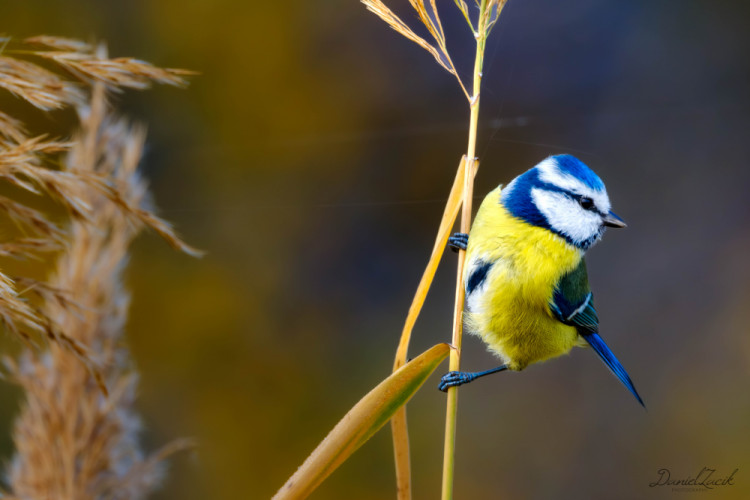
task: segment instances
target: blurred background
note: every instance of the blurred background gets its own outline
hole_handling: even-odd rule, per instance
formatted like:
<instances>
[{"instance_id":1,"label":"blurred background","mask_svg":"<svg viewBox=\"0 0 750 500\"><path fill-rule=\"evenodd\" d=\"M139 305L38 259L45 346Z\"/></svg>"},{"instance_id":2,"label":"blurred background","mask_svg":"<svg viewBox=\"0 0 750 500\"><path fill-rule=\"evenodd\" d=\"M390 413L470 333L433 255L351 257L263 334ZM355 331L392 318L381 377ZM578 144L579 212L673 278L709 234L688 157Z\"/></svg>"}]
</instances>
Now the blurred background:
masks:
<instances>
[{"instance_id":1,"label":"blurred background","mask_svg":"<svg viewBox=\"0 0 750 500\"><path fill-rule=\"evenodd\" d=\"M402 324L430 252L450 184L467 139L468 107L454 80L423 50L401 37L354 0L251 2L225 0L29 1L3 3L3 32L16 37L46 34L107 41L112 56L135 56L162 66L199 70L188 90L165 88L116 96L120 110L149 126L149 149L143 165L162 215L175 223L188 242L209 252L201 261L177 254L153 234L138 239L127 278L133 297L128 339L141 374L140 406L150 450L176 437L193 436L201 443L196 453L176 456L157 500L269 498L355 401L389 373ZM741 1L628 2L511 0L491 37L486 56L476 191L480 196L552 154L574 153L604 178L615 209L629 224L627 231L612 231L588 254L589 270L605 338L631 374L649 409L644 411L589 350L524 370L483 380L460 391L455 497L462 499L592 499L673 498L671 487L648 487L665 467L677 478L693 477L705 466L724 476L739 468L733 485L704 493L712 498L750 498L750 263L750 57L749 5ZM439 497L445 396L436 390L437 372L409 404L415 499ZM390 434L386 427L327 480L313 499L376 499L396 497ZM411 356L450 337L456 258L448 251L414 332ZM467 77L473 60L473 41L452 2L439 2L453 58ZM0 454L6 463L13 453L9 430L21 396L13 386L0 385ZM463 367L476 370L495 365L477 338L465 339ZM407 2L386 2L421 33ZM48 130L64 126L68 114L46 116Z\"/></svg>"}]
</instances>

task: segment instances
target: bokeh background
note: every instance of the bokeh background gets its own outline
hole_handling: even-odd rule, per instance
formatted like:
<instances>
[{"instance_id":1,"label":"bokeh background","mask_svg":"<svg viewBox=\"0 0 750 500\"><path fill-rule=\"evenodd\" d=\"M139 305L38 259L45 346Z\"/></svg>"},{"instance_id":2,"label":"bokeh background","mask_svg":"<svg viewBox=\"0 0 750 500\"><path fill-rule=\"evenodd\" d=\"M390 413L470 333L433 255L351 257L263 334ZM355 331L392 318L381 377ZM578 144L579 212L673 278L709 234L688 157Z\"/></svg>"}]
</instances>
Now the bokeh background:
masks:
<instances>
[{"instance_id":1,"label":"bokeh background","mask_svg":"<svg viewBox=\"0 0 750 500\"><path fill-rule=\"evenodd\" d=\"M468 109L455 81L421 49L398 35L354 0L251 2L228 0L39 1L2 3L2 32L19 37L42 33L107 41L113 56L136 56L161 65L199 70L189 89L160 88L116 97L122 111L150 126L149 152L143 164L162 214L176 224L189 242L209 252L201 261L176 254L153 234L139 239L127 278L133 297L128 339L141 374L140 403L148 448L185 435L199 440L198 452L175 457L158 500L269 498L355 401L389 372L403 320L432 246L443 205L467 137ZM631 374L649 408L645 412L588 350L524 370L487 379L460 391L455 497L462 499L595 499L672 498L692 495L649 486L663 467L679 478L694 476L705 465L726 476L736 468L735 485L703 493L704 498L750 498L750 228L750 48L747 1L630 2L510 0L487 49L479 149L482 162L475 189L482 194L554 153L574 153L604 177L616 211L630 224L626 231L611 231L587 258L604 335ZM409 405L415 499L439 496L444 405L435 374ZM393 499L395 490L389 431L382 431L322 485L313 499ZM411 355L450 337L456 257L447 253L415 331ZM451 1L439 2L454 59L468 76L474 44ZM7 461L11 455L10 426L21 396L14 387L0 384L0 455ZM476 338L465 341L464 367L481 370L495 363ZM387 2L414 26L418 24L404 1ZM52 114L46 124L53 130L70 117Z\"/></svg>"}]
</instances>

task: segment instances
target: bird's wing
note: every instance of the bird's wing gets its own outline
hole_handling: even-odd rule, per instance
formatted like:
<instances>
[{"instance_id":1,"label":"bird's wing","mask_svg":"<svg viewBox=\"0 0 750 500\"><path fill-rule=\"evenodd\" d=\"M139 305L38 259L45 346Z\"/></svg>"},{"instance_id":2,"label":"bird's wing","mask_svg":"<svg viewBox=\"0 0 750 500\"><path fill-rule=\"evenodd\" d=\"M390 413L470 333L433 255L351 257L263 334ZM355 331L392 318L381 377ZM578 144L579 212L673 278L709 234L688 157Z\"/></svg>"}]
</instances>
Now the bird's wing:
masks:
<instances>
[{"instance_id":1,"label":"bird's wing","mask_svg":"<svg viewBox=\"0 0 750 500\"><path fill-rule=\"evenodd\" d=\"M574 326L582 337L594 350L611 371L626 387L634 396L641 405L645 406L626 371L598 333L599 320L593 304L593 296L589 286L585 261L582 259L578 267L562 277L556 286L550 304L550 310L557 319L565 324Z\"/></svg>"},{"instance_id":2,"label":"bird's wing","mask_svg":"<svg viewBox=\"0 0 750 500\"><path fill-rule=\"evenodd\" d=\"M593 295L589 286L585 261L582 259L578 267L561 278L555 288L550 305L550 310L557 319L563 323L576 327L580 334L584 335L598 332L599 320L593 302Z\"/></svg>"}]
</instances>

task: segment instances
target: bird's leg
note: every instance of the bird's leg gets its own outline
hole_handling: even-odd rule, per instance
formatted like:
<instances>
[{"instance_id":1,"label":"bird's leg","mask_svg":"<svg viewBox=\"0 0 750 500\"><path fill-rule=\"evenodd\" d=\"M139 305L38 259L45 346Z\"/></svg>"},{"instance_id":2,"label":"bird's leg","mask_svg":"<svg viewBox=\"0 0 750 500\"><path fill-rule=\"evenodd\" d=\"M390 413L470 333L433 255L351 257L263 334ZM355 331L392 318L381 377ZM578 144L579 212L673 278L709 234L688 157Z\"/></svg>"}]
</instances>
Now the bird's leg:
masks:
<instances>
[{"instance_id":1,"label":"bird's leg","mask_svg":"<svg viewBox=\"0 0 750 500\"><path fill-rule=\"evenodd\" d=\"M469 383L477 378L508 369L507 365L502 365L491 369L479 372L469 372L453 371L449 372L442 377L438 386L438 389L446 393L449 387L458 386Z\"/></svg>"},{"instance_id":2,"label":"bird's leg","mask_svg":"<svg viewBox=\"0 0 750 500\"><path fill-rule=\"evenodd\" d=\"M460 249L465 251L467 248L468 238L468 234L459 232L454 234L448 238L448 244L452 251L456 252Z\"/></svg>"}]
</instances>

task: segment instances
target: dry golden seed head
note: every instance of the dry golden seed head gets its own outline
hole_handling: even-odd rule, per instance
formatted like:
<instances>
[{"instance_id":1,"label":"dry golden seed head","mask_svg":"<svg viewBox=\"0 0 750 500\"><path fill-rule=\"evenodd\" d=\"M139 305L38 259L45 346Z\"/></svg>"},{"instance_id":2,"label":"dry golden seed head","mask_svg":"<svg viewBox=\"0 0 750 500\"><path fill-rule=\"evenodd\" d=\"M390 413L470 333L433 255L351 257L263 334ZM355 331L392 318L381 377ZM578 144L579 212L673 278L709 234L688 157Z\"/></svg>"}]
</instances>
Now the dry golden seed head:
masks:
<instances>
[{"instance_id":1,"label":"dry golden seed head","mask_svg":"<svg viewBox=\"0 0 750 500\"><path fill-rule=\"evenodd\" d=\"M36 167L42 164L43 155L52 155L67 150L70 146L71 142L51 141L45 141L45 136L39 136L34 138L29 138L17 144L3 141L0 141L0 166L13 171L22 171L27 166Z\"/></svg>"},{"instance_id":2,"label":"dry golden seed head","mask_svg":"<svg viewBox=\"0 0 750 500\"><path fill-rule=\"evenodd\" d=\"M17 143L21 143L27 139L25 127L21 121L16 119L0 111L0 135Z\"/></svg>"},{"instance_id":3,"label":"dry golden seed head","mask_svg":"<svg viewBox=\"0 0 750 500\"><path fill-rule=\"evenodd\" d=\"M55 171L39 166L41 162L41 155L53 154L67 149L71 144L54 141L41 141L37 138L28 140L10 149L0 150L0 177L15 185L33 193L38 194L45 192L68 208L74 216L88 218L91 210L90 204L80 196L81 192L81 184L90 182L86 179L82 179L74 173L69 171Z\"/></svg>"},{"instance_id":4,"label":"dry golden seed head","mask_svg":"<svg viewBox=\"0 0 750 500\"><path fill-rule=\"evenodd\" d=\"M168 72L173 75L180 76L197 76L202 73L198 71L176 68L163 68Z\"/></svg>"},{"instance_id":5,"label":"dry golden seed head","mask_svg":"<svg viewBox=\"0 0 750 500\"><path fill-rule=\"evenodd\" d=\"M0 272L0 293L15 293L15 283L11 278Z\"/></svg>"},{"instance_id":6,"label":"dry golden seed head","mask_svg":"<svg viewBox=\"0 0 750 500\"><path fill-rule=\"evenodd\" d=\"M454 0L454 2L459 9L464 15L464 16L468 17L469 13L468 11L468 7L464 0Z\"/></svg>"},{"instance_id":7,"label":"dry golden seed head","mask_svg":"<svg viewBox=\"0 0 750 500\"><path fill-rule=\"evenodd\" d=\"M418 14L421 21L442 49L445 45L445 38L440 20L434 0L430 0L430 8L429 12L424 0L409 0L411 5Z\"/></svg>"},{"instance_id":8,"label":"dry golden seed head","mask_svg":"<svg viewBox=\"0 0 750 500\"><path fill-rule=\"evenodd\" d=\"M146 132L110 115L104 93L123 87L144 88L154 82L183 86L190 71L159 68L134 58L107 59L105 47L57 37L34 37L24 42L52 48L30 53L59 65L62 75L0 53L0 85L44 110L75 104L81 118L81 131L72 142L51 141L43 137L28 138L20 122L0 113L0 178L34 193L45 193L67 207L73 215L69 228L61 229L42 213L0 196L0 207L19 228L24 236L0 245L0 253L15 256L57 250L65 243L52 284L21 278L14 282L0 273L0 319L8 324L8 330L25 340L44 335L51 340L48 350L41 354L31 346L19 363L5 363L11 374L26 391L27 398L13 434L17 449L10 472L10 483L17 498L73 498L84 500L126 494L129 498L144 497L159 479L159 462L168 454L185 446L179 441L145 458L137 446L138 421L132 409L136 378L123 355L122 337L128 301L120 277L130 241L143 226L151 227L175 247L189 253L199 253L181 241L169 224L143 207L148 190L137 172ZM61 151L69 153L60 170L47 168ZM93 84L92 101L83 104L85 84ZM73 477L67 476L59 463L76 463ZM30 303L23 300L33 294L39 297ZM69 82L70 74L82 83ZM41 311L32 306L41 302Z\"/></svg>"},{"instance_id":9,"label":"dry golden seed head","mask_svg":"<svg viewBox=\"0 0 750 500\"><path fill-rule=\"evenodd\" d=\"M2 291L0 294L0 317L8 330L15 335L24 340L29 340L30 337L26 330L30 331L37 335L46 333L45 320L37 314L37 312L27 304L18 298L15 292L9 293Z\"/></svg>"},{"instance_id":10,"label":"dry golden seed head","mask_svg":"<svg viewBox=\"0 0 750 500\"><path fill-rule=\"evenodd\" d=\"M0 243L0 256L23 260L27 259L42 260L38 254L45 253L54 253L62 250L65 248L62 243L44 238L23 238L5 243Z\"/></svg>"},{"instance_id":11,"label":"dry golden seed head","mask_svg":"<svg viewBox=\"0 0 750 500\"><path fill-rule=\"evenodd\" d=\"M87 53L93 51L93 47L91 44L75 39L53 36L41 35L28 38L22 41L27 44L32 44L41 45L61 50L66 50L70 51Z\"/></svg>"},{"instance_id":12,"label":"dry golden seed head","mask_svg":"<svg viewBox=\"0 0 750 500\"><path fill-rule=\"evenodd\" d=\"M430 53L440 65L456 78L465 96L470 100L470 96L453 63L446 46L445 37L434 0L430 0L430 12L426 7L423 0L410 0L411 5L417 12L421 20L437 43L438 46L434 46L415 33L380 0L361 0L368 10L376 14L392 28ZM467 20L471 26L470 20L467 15Z\"/></svg>"},{"instance_id":13,"label":"dry golden seed head","mask_svg":"<svg viewBox=\"0 0 750 500\"><path fill-rule=\"evenodd\" d=\"M132 58L121 58L109 59L95 55L77 52L62 52L58 51L46 52L39 51L35 55L52 60L78 77L86 81L100 81L112 89L121 87L139 89L148 88L153 82L183 87L187 85L187 81L183 77L186 72L159 68L147 62Z\"/></svg>"},{"instance_id":14,"label":"dry golden seed head","mask_svg":"<svg viewBox=\"0 0 750 500\"><path fill-rule=\"evenodd\" d=\"M95 47L91 44L78 40L60 37L38 36L29 38L23 41L26 45L39 45L55 49L51 51L40 50L26 52L39 57L53 61L84 83L90 84L95 81L103 81L111 92L122 88L145 89L154 82L184 87L187 83L185 77L196 73L187 70L159 68L147 62L132 58L108 59L106 48L101 44ZM86 95L80 83L70 81L55 73L30 62L6 55L0 49L0 86L37 107L44 110L58 109L69 105L80 106L86 102ZM20 140L17 130L11 130L15 139ZM0 118L0 135L4 134L2 121ZM6 44L10 39L3 38L0 43Z\"/></svg>"},{"instance_id":15,"label":"dry golden seed head","mask_svg":"<svg viewBox=\"0 0 750 500\"><path fill-rule=\"evenodd\" d=\"M78 105L84 101L85 95L80 87L70 82L66 81L56 74L37 65L29 62L6 56L0 56L0 87L4 88L15 95L26 100L31 104L43 110L59 109L68 105Z\"/></svg>"},{"instance_id":16,"label":"dry golden seed head","mask_svg":"<svg viewBox=\"0 0 750 500\"><path fill-rule=\"evenodd\" d=\"M58 244L63 244L67 235L66 231L47 219L43 213L29 208L8 198L0 196L0 211L4 212L16 225L20 226L24 229L30 230Z\"/></svg>"},{"instance_id":17,"label":"dry golden seed head","mask_svg":"<svg viewBox=\"0 0 750 500\"><path fill-rule=\"evenodd\" d=\"M390 26L399 33L420 46L432 54L436 61L448 71L454 71L444 59L439 48L434 47L425 40L412 31L409 27L379 0L361 0L369 10L377 15Z\"/></svg>"}]
</instances>

